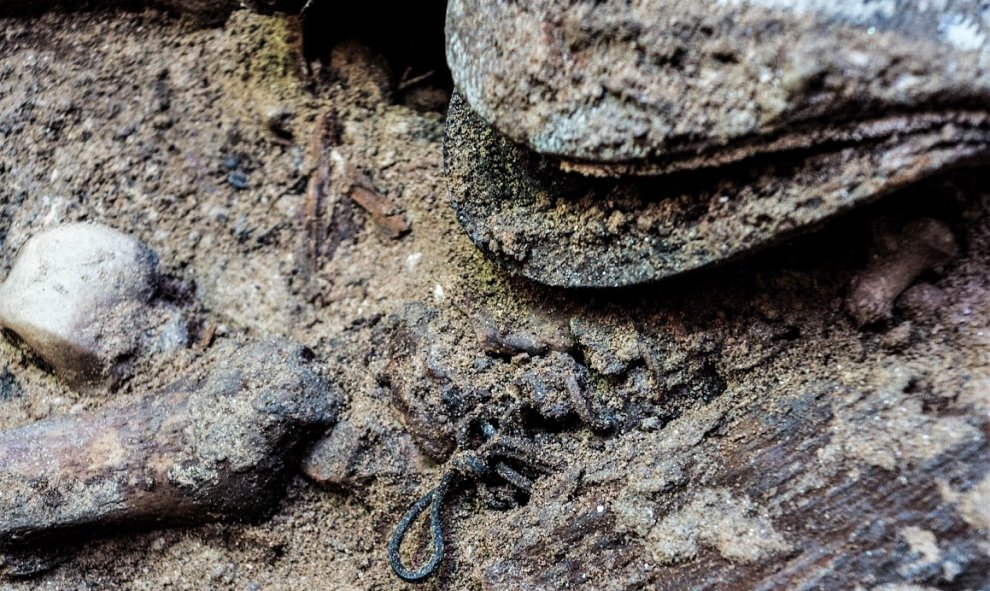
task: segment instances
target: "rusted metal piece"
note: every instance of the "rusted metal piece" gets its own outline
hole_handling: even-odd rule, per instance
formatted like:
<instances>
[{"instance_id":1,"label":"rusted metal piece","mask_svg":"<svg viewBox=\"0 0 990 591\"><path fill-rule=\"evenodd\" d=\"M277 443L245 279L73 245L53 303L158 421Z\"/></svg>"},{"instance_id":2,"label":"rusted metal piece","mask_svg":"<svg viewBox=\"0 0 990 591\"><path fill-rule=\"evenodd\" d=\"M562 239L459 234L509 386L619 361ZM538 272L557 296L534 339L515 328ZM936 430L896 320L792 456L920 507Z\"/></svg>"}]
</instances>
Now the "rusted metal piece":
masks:
<instances>
[{"instance_id":1,"label":"rusted metal piece","mask_svg":"<svg viewBox=\"0 0 990 591\"><path fill-rule=\"evenodd\" d=\"M399 208L387 197L370 188L367 184L358 181L352 185L349 195L356 203L366 210L375 222L385 233L390 239L399 239L410 231L410 225Z\"/></svg>"}]
</instances>

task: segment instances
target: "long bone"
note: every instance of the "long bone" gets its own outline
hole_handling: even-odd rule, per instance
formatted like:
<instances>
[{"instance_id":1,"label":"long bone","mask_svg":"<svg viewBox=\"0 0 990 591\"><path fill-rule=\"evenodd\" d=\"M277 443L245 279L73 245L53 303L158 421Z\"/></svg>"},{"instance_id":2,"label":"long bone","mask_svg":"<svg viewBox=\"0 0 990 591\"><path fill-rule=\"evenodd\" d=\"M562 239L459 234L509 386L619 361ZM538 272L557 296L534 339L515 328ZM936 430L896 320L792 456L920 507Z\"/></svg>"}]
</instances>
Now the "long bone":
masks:
<instances>
[{"instance_id":1,"label":"long bone","mask_svg":"<svg viewBox=\"0 0 990 591\"><path fill-rule=\"evenodd\" d=\"M305 443L335 422L340 397L317 372L308 349L284 340L271 340L238 348L220 345L189 373L158 392L143 397L127 406L51 419L0 433L0 550L18 550L68 534L87 534L119 525L196 523L221 519L250 519L263 514L275 504L293 460Z\"/></svg>"}]
</instances>

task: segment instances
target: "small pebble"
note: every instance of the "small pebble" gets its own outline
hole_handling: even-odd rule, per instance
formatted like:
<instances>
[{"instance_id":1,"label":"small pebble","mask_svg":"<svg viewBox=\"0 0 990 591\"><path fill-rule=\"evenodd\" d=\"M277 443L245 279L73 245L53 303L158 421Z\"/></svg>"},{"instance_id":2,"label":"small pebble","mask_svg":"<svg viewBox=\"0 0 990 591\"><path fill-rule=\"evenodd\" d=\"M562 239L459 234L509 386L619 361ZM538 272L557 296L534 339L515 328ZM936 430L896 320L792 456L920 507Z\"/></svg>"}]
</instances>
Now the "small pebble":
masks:
<instances>
[{"instance_id":1,"label":"small pebble","mask_svg":"<svg viewBox=\"0 0 990 591\"><path fill-rule=\"evenodd\" d=\"M23 390L15 375L8 368L4 368L0 373L0 400L9 400L14 398L18 398L23 395Z\"/></svg>"},{"instance_id":2,"label":"small pebble","mask_svg":"<svg viewBox=\"0 0 990 591\"><path fill-rule=\"evenodd\" d=\"M223 167L228 170L233 171L239 168L241 164L242 160L240 156L236 155L229 155L224 158L222 162Z\"/></svg>"},{"instance_id":3,"label":"small pebble","mask_svg":"<svg viewBox=\"0 0 990 591\"><path fill-rule=\"evenodd\" d=\"M882 346L887 350L892 351L901 351L906 349L910 346L911 342L912 323L909 321L905 321L892 328L885 333L881 342Z\"/></svg>"},{"instance_id":4,"label":"small pebble","mask_svg":"<svg viewBox=\"0 0 990 591\"><path fill-rule=\"evenodd\" d=\"M247 175L239 171L232 171L227 178L228 182L237 189L242 190L248 188L249 184Z\"/></svg>"}]
</instances>

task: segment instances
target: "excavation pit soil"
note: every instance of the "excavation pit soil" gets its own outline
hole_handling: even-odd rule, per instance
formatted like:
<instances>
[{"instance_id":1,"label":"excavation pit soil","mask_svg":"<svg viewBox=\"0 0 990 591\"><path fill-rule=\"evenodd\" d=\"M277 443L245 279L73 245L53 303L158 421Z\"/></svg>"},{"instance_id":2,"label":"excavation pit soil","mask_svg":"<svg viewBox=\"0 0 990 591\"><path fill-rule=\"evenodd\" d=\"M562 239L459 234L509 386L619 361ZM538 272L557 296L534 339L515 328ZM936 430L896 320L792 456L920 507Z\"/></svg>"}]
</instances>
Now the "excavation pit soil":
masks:
<instances>
[{"instance_id":1,"label":"excavation pit soil","mask_svg":"<svg viewBox=\"0 0 990 591\"><path fill-rule=\"evenodd\" d=\"M222 341L285 336L310 348L344 396L339 421L293 474L273 514L194 527L128 528L28 555L3 555L1 589L217 589L242 590L405 589L389 568L385 551L392 529L412 503L439 481L458 441L456 425L466 416L494 416L518 400L529 405L520 434L556 466L550 474L535 474L532 495L520 495L491 475L452 493L443 514L447 553L430 589L608 589L897 588L990 586L990 306L990 175L984 167L940 175L830 222L814 233L732 263L645 286L602 291L549 288L513 276L486 258L464 233L451 209L442 169L443 111L450 88L403 62L392 38L387 60L373 39L312 41L313 23L237 10L218 23L162 12L111 10L0 18L0 275L6 277L21 244L45 227L73 221L96 221L132 234L155 249L164 276L159 295L193 310L189 349L138 358L132 376L114 391L75 393L12 338L0 342L0 428L11 429L51 417L119 407L177 376ZM861 328L848 314L846 298L852 279L868 269L886 236L922 217L940 221L960 245L956 258L919 276L893 303L890 317ZM411 565L428 557L423 527L411 534L403 555ZM430 39L442 44L442 21L433 29L406 31L410 49Z\"/></svg>"}]
</instances>

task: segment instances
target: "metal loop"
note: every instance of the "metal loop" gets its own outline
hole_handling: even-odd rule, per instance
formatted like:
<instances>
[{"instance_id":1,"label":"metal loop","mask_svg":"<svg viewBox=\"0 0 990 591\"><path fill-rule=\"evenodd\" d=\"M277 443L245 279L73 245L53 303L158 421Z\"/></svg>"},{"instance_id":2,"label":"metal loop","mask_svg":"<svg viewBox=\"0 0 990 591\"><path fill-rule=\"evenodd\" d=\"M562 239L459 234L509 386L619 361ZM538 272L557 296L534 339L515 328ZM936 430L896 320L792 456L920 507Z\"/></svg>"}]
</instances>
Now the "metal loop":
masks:
<instances>
[{"instance_id":1,"label":"metal loop","mask_svg":"<svg viewBox=\"0 0 990 591\"><path fill-rule=\"evenodd\" d=\"M441 511L445 498L455 474L449 471L443 478L438 486L431 490L418 500L406 513L396 527L393 533L388 546L388 557L391 568L400 579L409 582L418 582L424 580L434 573L442 561L444 549L444 540L442 528ZM402 563L400 552L401 545L412 524L427 506L431 506L430 523L430 530L432 535L433 553L428 561L418 570L407 569Z\"/></svg>"}]
</instances>

